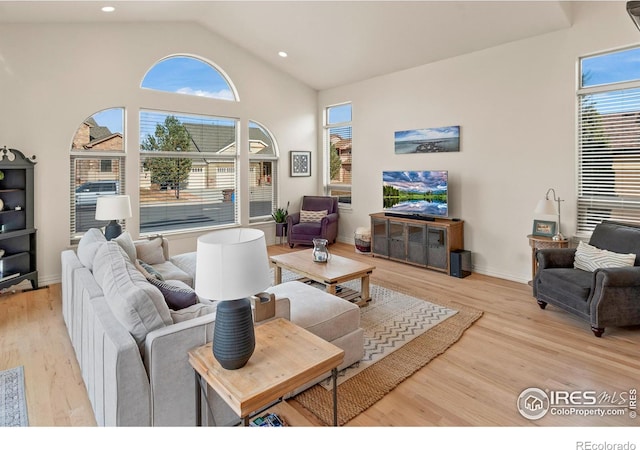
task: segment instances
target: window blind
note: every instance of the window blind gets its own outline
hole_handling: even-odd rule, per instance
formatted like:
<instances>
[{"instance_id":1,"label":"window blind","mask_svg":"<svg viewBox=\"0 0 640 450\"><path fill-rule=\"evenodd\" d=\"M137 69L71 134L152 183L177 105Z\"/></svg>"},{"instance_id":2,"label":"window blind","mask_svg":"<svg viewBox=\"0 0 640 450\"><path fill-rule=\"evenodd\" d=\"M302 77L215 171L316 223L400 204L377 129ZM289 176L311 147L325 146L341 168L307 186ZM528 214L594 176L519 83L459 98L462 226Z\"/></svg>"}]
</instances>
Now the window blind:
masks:
<instances>
[{"instance_id":1,"label":"window blind","mask_svg":"<svg viewBox=\"0 0 640 450\"><path fill-rule=\"evenodd\" d=\"M589 235L601 220L610 220L640 223L640 88L631 88L579 95L578 166L578 204L577 235Z\"/></svg>"}]
</instances>

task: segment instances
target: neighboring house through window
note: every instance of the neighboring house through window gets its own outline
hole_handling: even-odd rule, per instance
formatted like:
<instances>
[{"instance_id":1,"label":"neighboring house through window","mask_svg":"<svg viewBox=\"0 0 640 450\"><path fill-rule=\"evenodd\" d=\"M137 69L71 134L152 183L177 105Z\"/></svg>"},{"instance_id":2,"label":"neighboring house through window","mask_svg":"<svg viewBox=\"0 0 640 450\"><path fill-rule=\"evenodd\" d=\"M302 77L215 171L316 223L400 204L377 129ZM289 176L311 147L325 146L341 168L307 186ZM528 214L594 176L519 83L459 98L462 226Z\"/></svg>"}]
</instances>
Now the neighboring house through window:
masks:
<instances>
[{"instance_id":1,"label":"neighboring house through window","mask_svg":"<svg viewBox=\"0 0 640 450\"><path fill-rule=\"evenodd\" d=\"M580 63L580 85L578 91L579 112L578 117L578 200L577 235L588 236L602 220L640 223L640 67L637 62L640 58L640 47L581 58Z\"/></svg>"},{"instance_id":2,"label":"neighboring house through window","mask_svg":"<svg viewBox=\"0 0 640 450\"><path fill-rule=\"evenodd\" d=\"M74 136L70 153L70 234L72 242L90 228L104 226L107 222L95 220L95 211L98 198L105 195L114 195L124 192L124 173L125 163L123 126L124 122L124 108L113 108L96 113L81 123Z\"/></svg>"},{"instance_id":3,"label":"neighboring house through window","mask_svg":"<svg viewBox=\"0 0 640 450\"><path fill-rule=\"evenodd\" d=\"M327 195L338 197L340 206L351 206L352 202L351 188L352 178L352 108L351 103L339 104L341 105L330 106L325 109L324 119L324 135L326 176L325 189Z\"/></svg>"}]
</instances>

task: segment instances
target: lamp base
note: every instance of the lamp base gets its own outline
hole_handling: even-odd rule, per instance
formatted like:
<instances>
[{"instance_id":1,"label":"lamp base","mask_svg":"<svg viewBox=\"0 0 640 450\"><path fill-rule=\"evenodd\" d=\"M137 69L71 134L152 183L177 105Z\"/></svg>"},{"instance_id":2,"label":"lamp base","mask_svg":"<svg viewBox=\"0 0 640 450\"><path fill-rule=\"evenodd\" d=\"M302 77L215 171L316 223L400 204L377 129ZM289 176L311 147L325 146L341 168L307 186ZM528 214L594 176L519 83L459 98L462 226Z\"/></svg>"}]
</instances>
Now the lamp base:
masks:
<instances>
[{"instance_id":1,"label":"lamp base","mask_svg":"<svg viewBox=\"0 0 640 450\"><path fill-rule=\"evenodd\" d=\"M122 232L122 228L120 224L115 220L111 220L107 226L105 228L105 233L104 233L107 240L111 240L119 236Z\"/></svg>"},{"instance_id":2,"label":"lamp base","mask_svg":"<svg viewBox=\"0 0 640 450\"><path fill-rule=\"evenodd\" d=\"M253 319L250 299L244 298L230 301L222 301L218 303L212 345L213 355L223 368L233 370L243 367L249 360L255 348L255 339Z\"/></svg>"},{"instance_id":3,"label":"lamp base","mask_svg":"<svg viewBox=\"0 0 640 450\"><path fill-rule=\"evenodd\" d=\"M556 233L552 238L553 241L561 241L565 240L564 236L560 233Z\"/></svg>"}]
</instances>

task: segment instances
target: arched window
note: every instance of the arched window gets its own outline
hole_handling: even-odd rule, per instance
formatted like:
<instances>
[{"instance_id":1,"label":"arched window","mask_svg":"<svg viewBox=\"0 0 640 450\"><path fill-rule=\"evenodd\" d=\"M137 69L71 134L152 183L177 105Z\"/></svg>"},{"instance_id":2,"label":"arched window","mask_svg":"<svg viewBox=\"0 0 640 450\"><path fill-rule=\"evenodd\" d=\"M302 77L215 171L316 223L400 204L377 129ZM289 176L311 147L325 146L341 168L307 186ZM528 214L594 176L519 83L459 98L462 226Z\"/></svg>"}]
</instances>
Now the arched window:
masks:
<instances>
[{"instance_id":1,"label":"arched window","mask_svg":"<svg viewBox=\"0 0 640 450\"><path fill-rule=\"evenodd\" d=\"M146 74L141 84L142 88L160 91L218 99L232 101L238 101L238 96L236 90L224 75L210 64L192 56L171 56L156 63Z\"/></svg>"},{"instance_id":2,"label":"arched window","mask_svg":"<svg viewBox=\"0 0 640 450\"><path fill-rule=\"evenodd\" d=\"M268 219L273 211L278 207L276 189L278 153L272 135L265 127L254 121L249 121L249 168L250 172L249 181L249 206L250 220L256 221Z\"/></svg>"},{"instance_id":3,"label":"arched window","mask_svg":"<svg viewBox=\"0 0 640 450\"><path fill-rule=\"evenodd\" d=\"M74 136L70 152L70 185L71 213L70 228L72 241L91 228L104 226L107 222L94 220L97 200L100 196L124 193L124 166L125 162L124 137L124 108L110 108L96 113L84 120L77 129Z\"/></svg>"}]
</instances>

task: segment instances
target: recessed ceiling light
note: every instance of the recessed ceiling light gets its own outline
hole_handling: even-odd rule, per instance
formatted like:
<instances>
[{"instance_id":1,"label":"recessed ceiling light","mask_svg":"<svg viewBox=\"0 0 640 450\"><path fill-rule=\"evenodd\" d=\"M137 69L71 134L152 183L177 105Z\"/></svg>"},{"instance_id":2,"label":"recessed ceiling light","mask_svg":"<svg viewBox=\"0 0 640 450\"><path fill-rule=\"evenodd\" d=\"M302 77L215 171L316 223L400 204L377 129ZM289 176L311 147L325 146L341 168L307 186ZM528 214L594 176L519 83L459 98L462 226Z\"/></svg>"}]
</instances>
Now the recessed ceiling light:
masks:
<instances>
[{"instance_id":1,"label":"recessed ceiling light","mask_svg":"<svg viewBox=\"0 0 640 450\"><path fill-rule=\"evenodd\" d=\"M101 8L101 11L106 12L114 12L115 10L116 9L112 6L105 6Z\"/></svg>"},{"instance_id":2,"label":"recessed ceiling light","mask_svg":"<svg viewBox=\"0 0 640 450\"><path fill-rule=\"evenodd\" d=\"M285 58L289 55L284 51L279 51L278 54L280 57Z\"/></svg>"}]
</instances>

